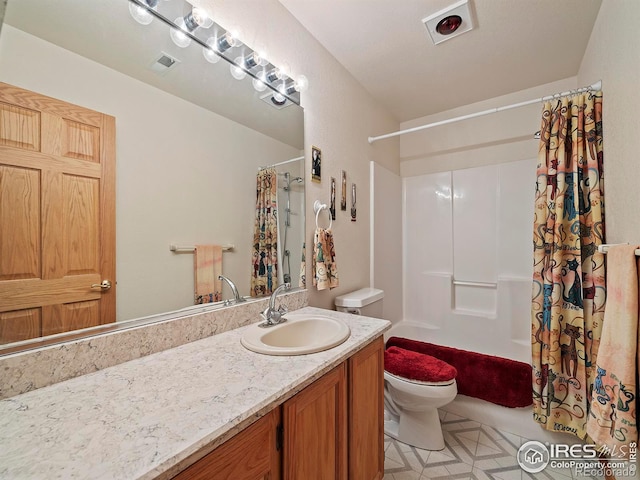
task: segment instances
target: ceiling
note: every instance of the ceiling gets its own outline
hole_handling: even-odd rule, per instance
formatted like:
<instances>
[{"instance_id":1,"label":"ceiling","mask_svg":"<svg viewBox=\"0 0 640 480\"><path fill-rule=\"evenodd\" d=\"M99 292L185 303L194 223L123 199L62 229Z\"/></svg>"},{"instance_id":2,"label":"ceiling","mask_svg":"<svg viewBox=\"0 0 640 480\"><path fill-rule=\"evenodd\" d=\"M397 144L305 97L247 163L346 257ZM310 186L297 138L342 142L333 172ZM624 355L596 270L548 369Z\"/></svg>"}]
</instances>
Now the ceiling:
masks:
<instances>
[{"instance_id":1,"label":"ceiling","mask_svg":"<svg viewBox=\"0 0 640 480\"><path fill-rule=\"evenodd\" d=\"M577 75L602 0L469 0L476 29L436 45L431 41L422 19L452 4L457 0L279 0L318 41L382 104L401 122Z\"/></svg>"}]
</instances>

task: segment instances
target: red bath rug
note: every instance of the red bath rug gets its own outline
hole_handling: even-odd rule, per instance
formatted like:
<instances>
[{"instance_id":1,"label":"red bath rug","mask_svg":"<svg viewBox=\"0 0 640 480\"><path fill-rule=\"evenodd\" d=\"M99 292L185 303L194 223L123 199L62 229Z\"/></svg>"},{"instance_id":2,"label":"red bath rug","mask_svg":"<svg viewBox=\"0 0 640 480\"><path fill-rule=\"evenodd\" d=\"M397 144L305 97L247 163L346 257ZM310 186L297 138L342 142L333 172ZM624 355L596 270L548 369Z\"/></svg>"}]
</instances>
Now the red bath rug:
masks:
<instances>
[{"instance_id":1,"label":"red bath rug","mask_svg":"<svg viewBox=\"0 0 640 480\"><path fill-rule=\"evenodd\" d=\"M391 337L386 344L387 349L396 347L432 356L454 367L457 371L456 381L459 394L470 396L511 408L528 406L532 404L531 375L531 368L529 364L499 357L397 337Z\"/></svg>"}]
</instances>

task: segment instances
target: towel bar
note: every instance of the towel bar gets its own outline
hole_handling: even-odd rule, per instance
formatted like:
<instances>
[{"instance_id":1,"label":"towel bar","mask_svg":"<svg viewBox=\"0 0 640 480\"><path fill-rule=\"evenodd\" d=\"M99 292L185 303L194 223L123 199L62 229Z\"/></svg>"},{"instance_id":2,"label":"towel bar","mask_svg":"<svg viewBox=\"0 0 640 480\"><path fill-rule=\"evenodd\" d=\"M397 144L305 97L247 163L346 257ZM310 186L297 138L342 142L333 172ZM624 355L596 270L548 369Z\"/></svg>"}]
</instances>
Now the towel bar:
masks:
<instances>
[{"instance_id":1,"label":"towel bar","mask_svg":"<svg viewBox=\"0 0 640 480\"><path fill-rule=\"evenodd\" d=\"M194 252L196 247L194 246L179 246L172 244L169 245L169 250L175 253L192 253ZM222 251L230 251L234 250L234 245L226 245L222 247Z\"/></svg>"},{"instance_id":2,"label":"towel bar","mask_svg":"<svg viewBox=\"0 0 640 480\"><path fill-rule=\"evenodd\" d=\"M618 245L625 245L623 244L603 244L598 246L598 251L601 253L606 254L611 246ZM635 252L635 256L640 256L640 249L636 249Z\"/></svg>"}]
</instances>

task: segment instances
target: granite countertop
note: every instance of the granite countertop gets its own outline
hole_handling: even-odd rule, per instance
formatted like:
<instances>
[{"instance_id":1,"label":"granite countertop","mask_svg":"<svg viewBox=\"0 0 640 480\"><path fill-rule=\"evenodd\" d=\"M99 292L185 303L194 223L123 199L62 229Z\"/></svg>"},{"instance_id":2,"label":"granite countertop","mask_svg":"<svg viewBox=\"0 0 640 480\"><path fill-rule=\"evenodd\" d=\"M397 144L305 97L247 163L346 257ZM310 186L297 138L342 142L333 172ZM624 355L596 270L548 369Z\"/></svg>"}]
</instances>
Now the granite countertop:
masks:
<instances>
[{"instance_id":1,"label":"granite countertop","mask_svg":"<svg viewBox=\"0 0 640 480\"><path fill-rule=\"evenodd\" d=\"M292 356L267 356L248 351L239 343L246 326L0 401L0 478L23 479L138 479L167 478L177 473L179 464L205 446L210 449L226 440L260 416L272 409L363 347L390 327L388 321L308 307L295 311L328 315L342 320L351 328L351 336L345 343L326 351L310 355Z\"/></svg>"}]
</instances>

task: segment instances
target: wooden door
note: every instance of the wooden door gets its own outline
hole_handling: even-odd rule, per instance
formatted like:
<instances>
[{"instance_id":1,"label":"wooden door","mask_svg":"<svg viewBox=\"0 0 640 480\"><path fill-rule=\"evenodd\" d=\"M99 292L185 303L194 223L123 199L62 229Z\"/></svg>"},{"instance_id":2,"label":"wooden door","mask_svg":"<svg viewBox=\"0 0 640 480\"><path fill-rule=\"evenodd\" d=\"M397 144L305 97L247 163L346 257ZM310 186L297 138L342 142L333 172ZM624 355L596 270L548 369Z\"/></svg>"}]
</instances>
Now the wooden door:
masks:
<instances>
[{"instance_id":1,"label":"wooden door","mask_svg":"<svg viewBox=\"0 0 640 480\"><path fill-rule=\"evenodd\" d=\"M284 403L283 408L283 433L284 439L283 462L283 480L343 480L347 478L346 369L342 364Z\"/></svg>"},{"instance_id":2,"label":"wooden door","mask_svg":"<svg viewBox=\"0 0 640 480\"><path fill-rule=\"evenodd\" d=\"M381 337L351 357L348 362L349 388L349 480L381 480L384 476L384 344Z\"/></svg>"},{"instance_id":3,"label":"wooden door","mask_svg":"<svg viewBox=\"0 0 640 480\"><path fill-rule=\"evenodd\" d=\"M0 82L0 344L53 334L115 321L115 118ZM107 290L91 286L99 284L108 279L112 286Z\"/></svg>"},{"instance_id":4,"label":"wooden door","mask_svg":"<svg viewBox=\"0 0 640 480\"><path fill-rule=\"evenodd\" d=\"M280 422L281 409L278 407L248 427L176 476L173 480L280 480L280 454L276 446L277 427Z\"/></svg>"}]
</instances>

